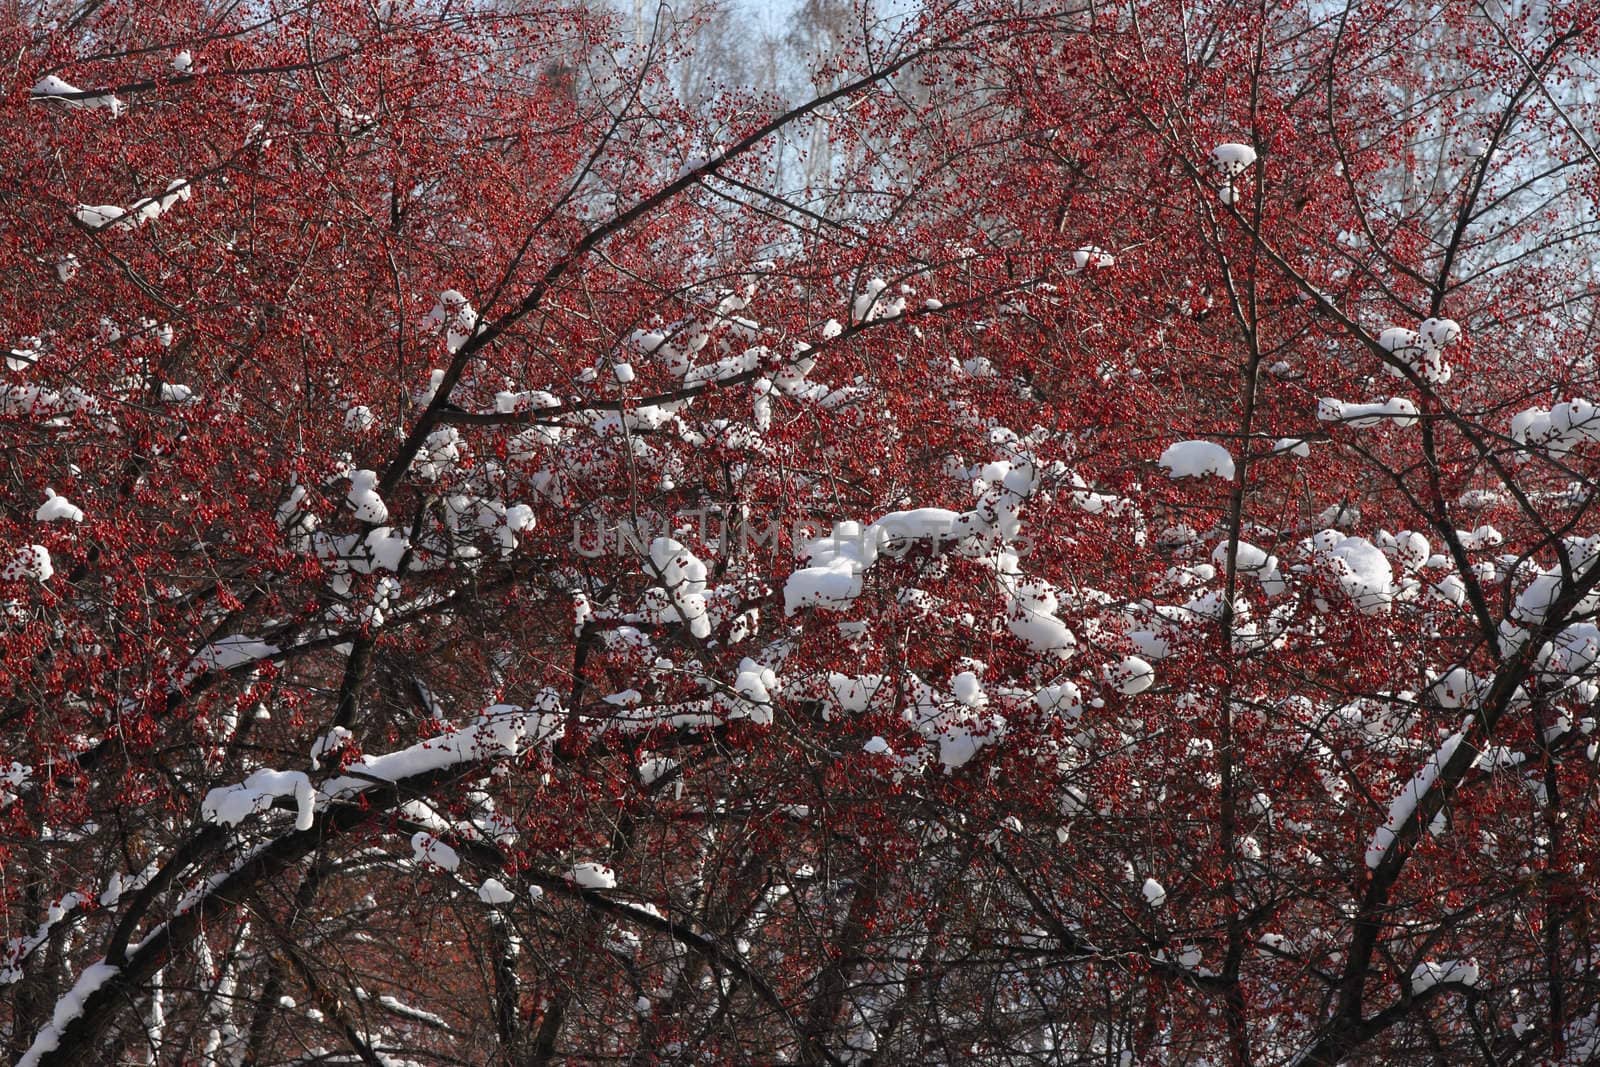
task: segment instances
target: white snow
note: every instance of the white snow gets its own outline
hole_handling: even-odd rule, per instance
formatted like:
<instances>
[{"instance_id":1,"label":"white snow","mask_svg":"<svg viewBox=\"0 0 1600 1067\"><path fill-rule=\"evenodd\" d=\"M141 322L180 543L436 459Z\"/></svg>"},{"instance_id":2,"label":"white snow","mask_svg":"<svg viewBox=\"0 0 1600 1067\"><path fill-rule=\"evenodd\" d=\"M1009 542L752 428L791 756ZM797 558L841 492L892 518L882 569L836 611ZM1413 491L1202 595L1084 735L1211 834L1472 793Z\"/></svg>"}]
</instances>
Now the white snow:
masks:
<instances>
[{"instance_id":1,"label":"white snow","mask_svg":"<svg viewBox=\"0 0 1600 1067\"><path fill-rule=\"evenodd\" d=\"M488 878L483 882L478 891L478 898L487 905L496 906L511 903L516 897L496 878Z\"/></svg>"},{"instance_id":2,"label":"white snow","mask_svg":"<svg viewBox=\"0 0 1600 1067\"><path fill-rule=\"evenodd\" d=\"M791 614L805 607L844 608L861 592L863 572L873 565L884 550L892 546L897 549L911 542L930 537L936 543L951 536L961 516L955 512L940 508L924 508L892 513L865 527L854 521L836 522L830 536L806 542L800 553L809 559L809 565L794 571L785 583L786 613Z\"/></svg>"},{"instance_id":3,"label":"white snow","mask_svg":"<svg viewBox=\"0 0 1600 1067\"><path fill-rule=\"evenodd\" d=\"M1070 680L1044 686L1034 696L1034 701L1042 713L1058 715L1067 718L1076 718L1082 714L1083 706L1080 688Z\"/></svg>"},{"instance_id":4,"label":"white snow","mask_svg":"<svg viewBox=\"0 0 1600 1067\"><path fill-rule=\"evenodd\" d=\"M410 545L409 540L403 532L386 526L380 526L371 530L359 543L362 551L367 556L367 565L363 567L352 561L351 568L360 571L387 570L398 574L405 554Z\"/></svg>"},{"instance_id":5,"label":"white snow","mask_svg":"<svg viewBox=\"0 0 1600 1067\"><path fill-rule=\"evenodd\" d=\"M1155 671L1152 665L1144 659L1137 656L1126 656L1115 666L1107 665L1104 669L1105 682L1124 695L1136 695L1150 688L1155 682Z\"/></svg>"},{"instance_id":6,"label":"white snow","mask_svg":"<svg viewBox=\"0 0 1600 1067\"><path fill-rule=\"evenodd\" d=\"M413 461L410 469L412 474L423 480L434 481L452 469L461 457L460 447L462 442L458 431L452 426L445 426L430 433Z\"/></svg>"},{"instance_id":7,"label":"white snow","mask_svg":"<svg viewBox=\"0 0 1600 1067\"><path fill-rule=\"evenodd\" d=\"M1220 201L1225 205L1233 205L1237 195L1234 180L1257 161L1257 154L1251 145L1231 142L1220 144L1213 149L1210 158L1213 167L1221 179L1217 192Z\"/></svg>"},{"instance_id":8,"label":"white snow","mask_svg":"<svg viewBox=\"0 0 1600 1067\"><path fill-rule=\"evenodd\" d=\"M1266 595L1275 596L1284 592L1288 583L1281 570L1279 558L1249 541L1238 540L1234 552L1235 572L1254 575ZM1216 569L1225 567L1229 552L1229 542L1223 541L1216 546L1210 556ZM1195 601L1191 601L1191 609L1197 605Z\"/></svg>"},{"instance_id":9,"label":"white snow","mask_svg":"<svg viewBox=\"0 0 1600 1067\"><path fill-rule=\"evenodd\" d=\"M118 222L126 213L124 209L115 205L80 205L74 211L75 217L86 226L92 229L100 229ZM132 228L130 224L122 228Z\"/></svg>"},{"instance_id":10,"label":"white snow","mask_svg":"<svg viewBox=\"0 0 1600 1067\"><path fill-rule=\"evenodd\" d=\"M42 339L36 336L21 338L16 346L6 350L5 361L8 369L15 372L22 372L37 364L42 356Z\"/></svg>"},{"instance_id":11,"label":"white snow","mask_svg":"<svg viewBox=\"0 0 1600 1067\"><path fill-rule=\"evenodd\" d=\"M381 994L377 999L379 1004L390 1012L400 1016L439 1027L445 1027L449 1025L444 1018L434 1013L408 1004L389 994ZM382 1056L381 1061L384 1067L410 1067L400 1062Z\"/></svg>"},{"instance_id":12,"label":"white snow","mask_svg":"<svg viewBox=\"0 0 1600 1067\"><path fill-rule=\"evenodd\" d=\"M881 278L873 278L867 283L863 292L857 296L852 306L852 322L859 323L874 320L897 317L905 311L906 297L885 297L884 293L888 288L888 283Z\"/></svg>"},{"instance_id":13,"label":"white snow","mask_svg":"<svg viewBox=\"0 0 1600 1067\"><path fill-rule=\"evenodd\" d=\"M1452 757L1464 738L1464 733L1459 731L1448 737L1392 801L1386 821L1376 829L1366 851L1365 862L1369 868L1376 869L1388 854L1402 829L1415 813L1418 805L1436 781L1444 766Z\"/></svg>"},{"instance_id":14,"label":"white snow","mask_svg":"<svg viewBox=\"0 0 1600 1067\"><path fill-rule=\"evenodd\" d=\"M1017 581L1008 572L1015 569L1017 561L1014 553L1002 553L996 573L1003 586L1009 586L1010 602L1006 615L1006 623L1009 630L1033 651L1063 660L1071 658L1077 650L1077 638L1056 613L1059 607L1059 599L1055 590L1049 583L1038 581Z\"/></svg>"},{"instance_id":15,"label":"white snow","mask_svg":"<svg viewBox=\"0 0 1600 1067\"><path fill-rule=\"evenodd\" d=\"M211 789L202 801L202 817L208 822L235 827L250 815L269 809L276 797L293 796L297 806L295 828L300 831L309 830L313 824L316 806L314 790L307 775L299 771L280 771L263 768L252 773L243 783Z\"/></svg>"},{"instance_id":16,"label":"white snow","mask_svg":"<svg viewBox=\"0 0 1600 1067\"><path fill-rule=\"evenodd\" d=\"M1510 436L1519 443L1539 448L1555 456L1563 455L1581 443L1600 441L1600 409L1585 399L1579 398L1557 404L1549 410L1529 408L1513 417L1510 427Z\"/></svg>"},{"instance_id":17,"label":"white snow","mask_svg":"<svg viewBox=\"0 0 1600 1067\"><path fill-rule=\"evenodd\" d=\"M827 678L828 688L834 702L840 710L848 714L858 714L867 711L874 696L884 684L884 675L873 675L851 676L838 672L830 672Z\"/></svg>"},{"instance_id":18,"label":"white snow","mask_svg":"<svg viewBox=\"0 0 1600 1067\"><path fill-rule=\"evenodd\" d=\"M1074 266L1067 272L1071 275L1089 269L1105 269L1114 266L1115 262L1114 256L1100 248L1093 246L1085 246L1073 251ZM926 302L940 307L936 301Z\"/></svg>"},{"instance_id":19,"label":"white snow","mask_svg":"<svg viewBox=\"0 0 1600 1067\"><path fill-rule=\"evenodd\" d=\"M1291 455L1301 458L1307 458L1311 454L1308 442L1304 438L1285 437L1277 440L1274 444L1271 455Z\"/></svg>"},{"instance_id":20,"label":"white snow","mask_svg":"<svg viewBox=\"0 0 1600 1067\"><path fill-rule=\"evenodd\" d=\"M412 835L413 862L423 866L433 866L452 873L459 868L460 862L459 856L454 849L426 831L418 831Z\"/></svg>"},{"instance_id":21,"label":"white snow","mask_svg":"<svg viewBox=\"0 0 1600 1067\"><path fill-rule=\"evenodd\" d=\"M1429 594L1433 599L1458 606L1463 605L1468 597L1464 581L1458 575L1448 575L1429 586Z\"/></svg>"},{"instance_id":22,"label":"white snow","mask_svg":"<svg viewBox=\"0 0 1600 1067\"><path fill-rule=\"evenodd\" d=\"M1410 399L1396 397L1383 402L1363 403L1349 403L1332 398L1324 397L1319 400L1317 416L1321 421L1342 423L1355 428L1367 428L1379 425L1387 421L1399 428L1409 427L1417 421L1418 409Z\"/></svg>"},{"instance_id":23,"label":"white snow","mask_svg":"<svg viewBox=\"0 0 1600 1067\"><path fill-rule=\"evenodd\" d=\"M756 371L770 355L768 348L756 346L735 355L724 357L711 363L690 368L684 377L684 384L688 386L703 385L715 382L725 382Z\"/></svg>"},{"instance_id":24,"label":"white snow","mask_svg":"<svg viewBox=\"0 0 1600 1067\"><path fill-rule=\"evenodd\" d=\"M681 622L687 625L691 634L702 641L712 634L706 593L708 569L705 563L678 540L668 537L658 537L652 541L648 554L648 565L642 568L650 578L659 578L662 584L648 589L644 595L645 604L652 608L658 622L665 624Z\"/></svg>"},{"instance_id":25,"label":"white snow","mask_svg":"<svg viewBox=\"0 0 1600 1067\"><path fill-rule=\"evenodd\" d=\"M13 761L0 766L0 808L4 808L17 800L16 790L32 779L32 766Z\"/></svg>"},{"instance_id":26,"label":"white snow","mask_svg":"<svg viewBox=\"0 0 1600 1067\"><path fill-rule=\"evenodd\" d=\"M567 880L582 888L593 889L614 889L616 885L616 877L612 868L597 862L586 861L574 864L566 876Z\"/></svg>"},{"instance_id":27,"label":"white snow","mask_svg":"<svg viewBox=\"0 0 1600 1067\"><path fill-rule=\"evenodd\" d=\"M114 908L124 895L142 889L158 872L160 868L159 862L153 860L138 874L114 872L108 880L106 887L98 896L98 903L105 908Z\"/></svg>"},{"instance_id":28,"label":"white snow","mask_svg":"<svg viewBox=\"0 0 1600 1067\"><path fill-rule=\"evenodd\" d=\"M951 680L951 689L957 701L968 707L982 707L988 705L988 698L976 672L968 670L957 673Z\"/></svg>"},{"instance_id":29,"label":"white snow","mask_svg":"<svg viewBox=\"0 0 1600 1067\"><path fill-rule=\"evenodd\" d=\"M1440 707L1449 709L1464 708L1470 709L1478 706L1490 683L1462 667L1456 667L1449 671L1430 688L1429 693Z\"/></svg>"},{"instance_id":30,"label":"white snow","mask_svg":"<svg viewBox=\"0 0 1600 1067\"><path fill-rule=\"evenodd\" d=\"M39 582L49 581L54 572L50 554L44 546L35 544L22 546L16 550L11 561L0 573L0 580L14 581L30 578Z\"/></svg>"},{"instance_id":31,"label":"white snow","mask_svg":"<svg viewBox=\"0 0 1600 1067\"><path fill-rule=\"evenodd\" d=\"M196 671L207 670L224 671L276 655L281 651L279 647L246 635L230 635L209 643L198 652L190 668Z\"/></svg>"},{"instance_id":32,"label":"white snow","mask_svg":"<svg viewBox=\"0 0 1600 1067\"><path fill-rule=\"evenodd\" d=\"M1170 478L1217 476L1231 481L1235 475L1235 463L1229 452L1223 447L1213 442L1198 440L1186 440L1174 443L1166 448L1158 461L1160 465L1168 470Z\"/></svg>"},{"instance_id":33,"label":"white snow","mask_svg":"<svg viewBox=\"0 0 1600 1067\"><path fill-rule=\"evenodd\" d=\"M46 488L46 501L36 510L35 519L41 522L66 521L73 523L81 523L85 516L81 509L73 505L64 497L57 495L54 489Z\"/></svg>"},{"instance_id":34,"label":"white snow","mask_svg":"<svg viewBox=\"0 0 1600 1067\"><path fill-rule=\"evenodd\" d=\"M440 293L438 302L425 318L423 324L426 329L435 330L447 326L447 350L454 355L480 328L477 312L462 292L452 289Z\"/></svg>"},{"instance_id":35,"label":"white snow","mask_svg":"<svg viewBox=\"0 0 1600 1067\"><path fill-rule=\"evenodd\" d=\"M808 541L798 552L808 563L791 574L785 584L786 614L806 608L845 609L861 592L863 574L884 554L899 556L924 541L936 549L946 545L964 555L978 555L979 546L1016 538L1020 529L1019 506L1038 484L1038 471L1031 461L1021 457L992 464L991 474L974 509L960 513L935 506L892 512L865 526L854 520L835 523L829 536ZM1060 649L1074 643L1061 624L1019 619L1018 625L1049 649ZM1016 556L1011 552L1008 565L998 567L1000 580L1014 587ZM993 431L1002 437L1010 431Z\"/></svg>"},{"instance_id":36,"label":"white snow","mask_svg":"<svg viewBox=\"0 0 1600 1067\"><path fill-rule=\"evenodd\" d=\"M187 178L176 178L169 182L164 192L156 196L142 197L126 208L116 205L78 205L73 214L81 224L92 230L112 228L122 231L130 231L158 218L180 202L190 200L193 188Z\"/></svg>"},{"instance_id":37,"label":"white snow","mask_svg":"<svg viewBox=\"0 0 1600 1067\"><path fill-rule=\"evenodd\" d=\"M1458 323L1450 319L1430 318L1425 320L1419 325L1418 332L1424 344L1437 348L1447 347L1460 338L1462 330Z\"/></svg>"},{"instance_id":38,"label":"white snow","mask_svg":"<svg viewBox=\"0 0 1600 1067\"><path fill-rule=\"evenodd\" d=\"M495 705L487 708L473 725L421 741L405 749L380 755L364 755L349 764L350 775L323 782L318 791L331 800L352 799L376 782L393 782L473 761L513 757L533 745L553 741L564 734L564 716L553 693L541 693L537 710L530 711L514 705Z\"/></svg>"},{"instance_id":39,"label":"white snow","mask_svg":"<svg viewBox=\"0 0 1600 1067\"><path fill-rule=\"evenodd\" d=\"M352 731L345 727L336 725L326 733L321 735L314 741L310 751L311 766L313 770L320 769L322 758L330 752L344 747L353 737Z\"/></svg>"},{"instance_id":40,"label":"white snow","mask_svg":"<svg viewBox=\"0 0 1600 1067\"><path fill-rule=\"evenodd\" d=\"M1166 891L1160 882L1152 877L1148 877L1143 881L1142 891L1146 900L1152 908L1158 908L1163 906L1167 899Z\"/></svg>"},{"instance_id":41,"label":"white snow","mask_svg":"<svg viewBox=\"0 0 1600 1067\"><path fill-rule=\"evenodd\" d=\"M1257 154L1252 146L1240 143L1229 142L1217 145L1212 151L1210 157L1215 167L1227 177L1234 177L1256 162Z\"/></svg>"},{"instance_id":42,"label":"white snow","mask_svg":"<svg viewBox=\"0 0 1600 1067\"><path fill-rule=\"evenodd\" d=\"M1390 327L1379 334L1378 343L1400 362L1424 379L1435 384L1443 384L1451 379L1451 369L1443 360L1443 349L1459 338L1461 329L1453 320L1430 318L1420 324L1416 331L1401 327ZM1403 370L1392 364L1385 364L1384 370L1392 376L1403 377Z\"/></svg>"},{"instance_id":43,"label":"white snow","mask_svg":"<svg viewBox=\"0 0 1600 1067\"><path fill-rule=\"evenodd\" d=\"M1265 932L1258 938L1259 952L1262 956L1272 957L1280 955L1294 955L1298 950L1294 943L1281 934L1273 932Z\"/></svg>"},{"instance_id":44,"label":"white snow","mask_svg":"<svg viewBox=\"0 0 1600 1067\"><path fill-rule=\"evenodd\" d=\"M50 1023L41 1027L32 1044L16 1063L15 1067L36 1067L44 1056L56 1050L61 1036L71 1023L82 1015L88 999L104 985L118 974L120 969L101 960L87 967L74 984L56 1003Z\"/></svg>"},{"instance_id":45,"label":"white snow","mask_svg":"<svg viewBox=\"0 0 1600 1067\"><path fill-rule=\"evenodd\" d=\"M938 746L938 760L949 770L956 770L968 763L985 747L999 740L1005 731L1006 721L998 715L979 715L969 711L942 714L937 722L942 724L934 736Z\"/></svg>"},{"instance_id":46,"label":"white snow","mask_svg":"<svg viewBox=\"0 0 1600 1067\"><path fill-rule=\"evenodd\" d=\"M88 96L78 96L85 91L55 75L47 75L34 84L30 92L30 98L37 102L49 103L70 108L104 108L109 110L114 118L120 116L126 109L125 103L114 94L103 94Z\"/></svg>"},{"instance_id":47,"label":"white snow","mask_svg":"<svg viewBox=\"0 0 1600 1067\"><path fill-rule=\"evenodd\" d=\"M773 720L773 695L779 687L777 677L772 669L746 656L741 662L732 688L740 699L723 701L724 706L728 708L728 719L747 719L757 725L770 725Z\"/></svg>"},{"instance_id":48,"label":"white snow","mask_svg":"<svg viewBox=\"0 0 1600 1067\"><path fill-rule=\"evenodd\" d=\"M666 776L675 772L679 766L678 761L668 757L656 756L649 756L641 760L639 767L640 782L644 787L649 788Z\"/></svg>"},{"instance_id":49,"label":"white snow","mask_svg":"<svg viewBox=\"0 0 1600 1067\"><path fill-rule=\"evenodd\" d=\"M1407 572L1414 572L1426 565L1432 554L1428 539L1423 533L1412 531L1402 531L1395 539L1394 554L1395 558Z\"/></svg>"},{"instance_id":50,"label":"white snow","mask_svg":"<svg viewBox=\"0 0 1600 1067\"><path fill-rule=\"evenodd\" d=\"M347 498L348 503L359 521L380 526L388 520L388 509L376 491L378 476L375 471L363 469L350 471L349 477L351 484Z\"/></svg>"},{"instance_id":51,"label":"white snow","mask_svg":"<svg viewBox=\"0 0 1600 1067\"><path fill-rule=\"evenodd\" d=\"M1346 536L1338 531L1329 529L1321 532L1314 540L1320 548L1319 557L1336 578L1344 594L1365 614L1377 614L1388 611L1395 594L1393 573L1388 557L1373 543L1361 537Z\"/></svg>"},{"instance_id":52,"label":"white snow","mask_svg":"<svg viewBox=\"0 0 1600 1067\"><path fill-rule=\"evenodd\" d=\"M1473 960L1447 960L1439 962L1423 961L1413 969L1410 976L1411 995L1420 995L1440 984L1458 984L1469 988L1477 985L1480 979L1479 965Z\"/></svg>"}]
</instances>

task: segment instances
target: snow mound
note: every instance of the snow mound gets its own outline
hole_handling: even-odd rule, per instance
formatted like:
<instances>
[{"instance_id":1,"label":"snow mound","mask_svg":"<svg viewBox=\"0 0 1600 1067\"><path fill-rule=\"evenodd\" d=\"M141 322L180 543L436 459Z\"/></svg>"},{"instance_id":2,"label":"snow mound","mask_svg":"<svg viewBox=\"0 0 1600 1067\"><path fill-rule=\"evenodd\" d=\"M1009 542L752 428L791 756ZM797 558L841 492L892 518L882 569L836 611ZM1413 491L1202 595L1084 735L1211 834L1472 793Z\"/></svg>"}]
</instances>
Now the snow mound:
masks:
<instances>
[{"instance_id":1,"label":"snow mound","mask_svg":"<svg viewBox=\"0 0 1600 1067\"><path fill-rule=\"evenodd\" d=\"M235 827L250 815L267 810L277 797L292 796L297 805L296 829L302 831L312 828L315 811L315 793L307 775L298 771L280 771L263 768L252 773L243 783L211 789L202 801L202 817L208 822Z\"/></svg>"},{"instance_id":2,"label":"snow mound","mask_svg":"<svg viewBox=\"0 0 1600 1067\"><path fill-rule=\"evenodd\" d=\"M484 881L478 891L479 900L492 906L497 906L510 903L516 898L498 879L490 878Z\"/></svg>"},{"instance_id":3,"label":"snow mound","mask_svg":"<svg viewBox=\"0 0 1600 1067\"><path fill-rule=\"evenodd\" d=\"M454 872L459 868L460 860L455 850L425 831L418 831L411 839L413 851L413 862L425 866L434 866L446 871Z\"/></svg>"},{"instance_id":4,"label":"snow mound","mask_svg":"<svg viewBox=\"0 0 1600 1067\"><path fill-rule=\"evenodd\" d=\"M1412 971L1410 977L1411 992L1414 996L1424 993L1438 985L1455 984L1474 988L1480 980L1480 969L1477 963L1471 960L1448 960L1439 962L1425 961L1417 965Z\"/></svg>"},{"instance_id":5,"label":"snow mound","mask_svg":"<svg viewBox=\"0 0 1600 1067\"><path fill-rule=\"evenodd\" d=\"M1343 593L1365 614L1378 614L1388 611L1395 594L1393 570L1387 556L1373 543L1361 537L1348 536L1331 529L1320 532L1313 540L1320 546L1320 560L1337 581Z\"/></svg>"},{"instance_id":6,"label":"snow mound","mask_svg":"<svg viewBox=\"0 0 1600 1067\"><path fill-rule=\"evenodd\" d=\"M566 876L567 880L581 888L603 890L615 889L617 883L614 871L606 865L596 862L587 861L574 864Z\"/></svg>"},{"instance_id":7,"label":"snow mound","mask_svg":"<svg viewBox=\"0 0 1600 1067\"><path fill-rule=\"evenodd\" d=\"M1391 422L1398 428L1409 427L1417 421L1418 410L1415 404L1408 399L1396 397L1383 402L1365 403L1350 403L1327 397L1319 399L1317 416L1320 421L1341 423L1356 428L1368 428Z\"/></svg>"},{"instance_id":8,"label":"snow mound","mask_svg":"<svg viewBox=\"0 0 1600 1067\"><path fill-rule=\"evenodd\" d=\"M1230 142L1217 145L1212 151L1210 157L1214 166L1226 177L1236 176L1255 163L1258 155L1252 146L1240 143Z\"/></svg>"},{"instance_id":9,"label":"snow mound","mask_svg":"<svg viewBox=\"0 0 1600 1067\"><path fill-rule=\"evenodd\" d=\"M41 583L49 580L54 572L50 554L44 546L35 544L22 546L16 550L11 561L0 573L0 580L15 581L30 578Z\"/></svg>"},{"instance_id":10,"label":"snow mound","mask_svg":"<svg viewBox=\"0 0 1600 1067\"><path fill-rule=\"evenodd\" d=\"M46 488L46 501L37 510L35 514L36 520L42 522L65 521L73 523L81 523L85 516L81 509L73 505L64 497L57 495L53 489Z\"/></svg>"},{"instance_id":11,"label":"snow mound","mask_svg":"<svg viewBox=\"0 0 1600 1067\"><path fill-rule=\"evenodd\" d=\"M1187 440L1174 443L1166 448L1157 462L1169 472L1169 478L1217 476L1231 481L1235 476L1235 463L1229 452L1217 443L1200 440Z\"/></svg>"},{"instance_id":12,"label":"snow mound","mask_svg":"<svg viewBox=\"0 0 1600 1067\"><path fill-rule=\"evenodd\" d=\"M350 506L359 521L374 525L381 525L387 521L388 509L376 491L379 476L372 470L359 469L350 472L349 476L351 484L347 498Z\"/></svg>"}]
</instances>

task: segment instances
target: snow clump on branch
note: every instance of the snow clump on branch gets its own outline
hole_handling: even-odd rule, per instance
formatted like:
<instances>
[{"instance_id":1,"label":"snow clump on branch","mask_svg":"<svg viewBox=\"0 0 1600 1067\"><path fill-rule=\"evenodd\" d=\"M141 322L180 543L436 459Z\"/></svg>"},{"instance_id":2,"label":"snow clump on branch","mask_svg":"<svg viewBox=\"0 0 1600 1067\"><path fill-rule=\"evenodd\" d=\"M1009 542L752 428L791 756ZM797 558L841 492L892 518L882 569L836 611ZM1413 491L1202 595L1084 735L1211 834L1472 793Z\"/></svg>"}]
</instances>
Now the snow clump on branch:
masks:
<instances>
[{"instance_id":1,"label":"snow clump on branch","mask_svg":"<svg viewBox=\"0 0 1600 1067\"><path fill-rule=\"evenodd\" d=\"M1235 477L1235 463L1229 452L1217 443L1200 440L1187 440L1174 443L1166 448L1158 461L1160 465L1168 470L1170 478L1203 477L1214 475L1230 481Z\"/></svg>"},{"instance_id":2,"label":"snow clump on branch","mask_svg":"<svg viewBox=\"0 0 1600 1067\"><path fill-rule=\"evenodd\" d=\"M1213 149L1210 157L1213 167L1221 179L1218 191L1219 200L1225 205L1233 205L1236 198L1235 179L1257 161L1257 154L1251 145L1230 142L1218 145Z\"/></svg>"},{"instance_id":3,"label":"snow clump on branch","mask_svg":"<svg viewBox=\"0 0 1600 1067\"><path fill-rule=\"evenodd\" d=\"M170 210L178 203L192 199L192 187L189 179L177 178L171 181L161 195L143 197L126 208L115 205L78 205L73 214L80 224L94 232L108 228L123 231L130 231L156 219Z\"/></svg>"},{"instance_id":4,"label":"snow clump on branch","mask_svg":"<svg viewBox=\"0 0 1600 1067\"><path fill-rule=\"evenodd\" d=\"M1415 331L1400 326L1383 330L1378 339L1380 345L1426 381L1438 385L1450 381L1452 370L1443 360L1443 350L1460 338L1461 328L1454 320L1428 317ZM1396 377L1403 377L1403 369L1391 363L1386 363L1384 367L1387 374Z\"/></svg>"},{"instance_id":5,"label":"snow clump on branch","mask_svg":"<svg viewBox=\"0 0 1600 1067\"><path fill-rule=\"evenodd\" d=\"M30 92L30 99L36 102L72 109L101 108L109 110L113 118L120 117L126 110L126 105L117 95L88 93L56 75L47 75L34 84Z\"/></svg>"}]
</instances>

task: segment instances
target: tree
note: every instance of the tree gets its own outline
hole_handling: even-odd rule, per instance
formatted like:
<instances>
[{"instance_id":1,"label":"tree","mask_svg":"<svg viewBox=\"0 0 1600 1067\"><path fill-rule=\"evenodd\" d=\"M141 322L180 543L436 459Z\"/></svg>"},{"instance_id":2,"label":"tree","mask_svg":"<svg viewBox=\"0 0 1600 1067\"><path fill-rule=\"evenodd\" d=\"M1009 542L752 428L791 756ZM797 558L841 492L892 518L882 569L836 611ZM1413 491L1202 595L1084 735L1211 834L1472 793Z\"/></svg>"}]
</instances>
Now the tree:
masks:
<instances>
[{"instance_id":1,"label":"tree","mask_svg":"<svg viewBox=\"0 0 1600 1067\"><path fill-rule=\"evenodd\" d=\"M1597 169L1584 79L1600 32L1584 11L1191 4L930 5L830 56L822 95L782 110L755 94L677 101L665 46L591 10L534 4L163 8L108 2L9 11L4 323L3 706L7 1032L16 1063L273 1063L1588 1062L1600 1054L1600 989L1594 979L1596 606L1590 274ZM778 151L822 119L832 165L822 206L786 192ZM1401 189L1414 148L1448 127L1425 184Z\"/></svg>"}]
</instances>

